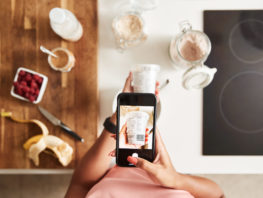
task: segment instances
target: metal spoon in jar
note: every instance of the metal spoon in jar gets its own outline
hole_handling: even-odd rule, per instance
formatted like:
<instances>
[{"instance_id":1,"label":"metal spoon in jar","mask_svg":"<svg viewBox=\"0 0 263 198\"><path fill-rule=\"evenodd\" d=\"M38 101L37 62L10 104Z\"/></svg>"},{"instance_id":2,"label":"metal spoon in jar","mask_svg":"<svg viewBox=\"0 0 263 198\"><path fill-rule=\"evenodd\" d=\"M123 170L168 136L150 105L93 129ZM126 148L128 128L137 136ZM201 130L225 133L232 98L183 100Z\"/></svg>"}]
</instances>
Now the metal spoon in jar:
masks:
<instances>
[{"instance_id":1,"label":"metal spoon in jar","mask_svg":"<svg viewBox=\"0 0 263 198\"><path fill-rule=\"evenodd\" d=\"M44 53L48 54L56 58L57 58L59 57L52 52L43 46L41 44L40 49L43 53Z\"/></svg>"},{"instance_id":2,"label":"metal spoon in jar","mask_svg":"<svg viewBox=\"0 0 263 198\"><path fill-rule=\"evenodd\" d=\"M169 84L170 80L168 78L165 82L160 85L159 89L160 91Z\"/></svg>"}]
</instances>

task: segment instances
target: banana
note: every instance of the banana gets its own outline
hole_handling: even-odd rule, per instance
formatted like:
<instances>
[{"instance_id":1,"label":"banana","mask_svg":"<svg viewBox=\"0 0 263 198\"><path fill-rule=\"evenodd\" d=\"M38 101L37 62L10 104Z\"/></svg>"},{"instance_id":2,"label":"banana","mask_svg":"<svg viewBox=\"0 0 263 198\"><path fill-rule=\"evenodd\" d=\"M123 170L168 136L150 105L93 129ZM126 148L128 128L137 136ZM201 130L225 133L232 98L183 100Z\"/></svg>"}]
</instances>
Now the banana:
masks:
<instances>
[{"instance_id":1,"label":"banana","mask_svg":"<svg viewBox=\"0 0 263 198\"><path fill-rule=\"evenodd\" d=\"M34 136L29 139L23 144L23 148L26 150L30 150L29 149L32 145L33 144L38 142L43 136L44 135L37 135L35 136Z\"/></svg>"},{"instance_id":2,"label":"banana","mask_svg":"<svg viewBox=\"0 0 263 198\"><path fill-rule=\"evenodd\" d=\"M1 116L4 117L8 117L17 122L24 123L32 123L36 124L41 128L42 134L43 135L37 135L30 138L23 144L24 149L28 151L28 155L31 160L32 158L32 160L36 166L39 166L39 155L41 152L45 152L54 156L53 153L56 154L55 155L63 166L67 166L71 161L72 160L73 150L71 146L67 143L61 139L56 136L50 135L48 130L46 126L41 121L32 119L33 120L21 120L13 117L11 112L1 112ZM54 153L49 152L46 151L46 149L51 149Z\"/></svg>"}]
</instances>

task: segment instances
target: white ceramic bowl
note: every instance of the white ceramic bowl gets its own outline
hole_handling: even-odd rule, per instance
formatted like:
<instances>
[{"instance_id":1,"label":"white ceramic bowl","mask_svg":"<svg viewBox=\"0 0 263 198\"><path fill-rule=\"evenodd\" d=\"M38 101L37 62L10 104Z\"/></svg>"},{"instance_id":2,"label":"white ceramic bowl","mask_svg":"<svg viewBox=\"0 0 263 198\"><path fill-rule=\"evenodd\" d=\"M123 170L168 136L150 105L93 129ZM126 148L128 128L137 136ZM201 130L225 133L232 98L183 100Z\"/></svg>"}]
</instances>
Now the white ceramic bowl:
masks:
<instances>
[{"instance_id":1,"label":"white ceramic bowl","mask_svg":"<svg viewBox=\"0 0 263 198\"><path fill-rule=\"evenodd\" d=\"M22 70L32 74L36 74L43 78L43 81L41 87L39 91L39 96L38 94L37 100L36 100L32 103L36 104L40 102L41 101L45 91L47 85L48 79L49 78L44 75L39 73L23 67L19 67L17 70L14 80L14 82L16 82L18 78L19 72ZM30 101L26 98L15 93L14 89L14 85L12 85L11 92L10 92L13 97L26 101L30 102L32 101Z\"/></svg>"}]
</instances>

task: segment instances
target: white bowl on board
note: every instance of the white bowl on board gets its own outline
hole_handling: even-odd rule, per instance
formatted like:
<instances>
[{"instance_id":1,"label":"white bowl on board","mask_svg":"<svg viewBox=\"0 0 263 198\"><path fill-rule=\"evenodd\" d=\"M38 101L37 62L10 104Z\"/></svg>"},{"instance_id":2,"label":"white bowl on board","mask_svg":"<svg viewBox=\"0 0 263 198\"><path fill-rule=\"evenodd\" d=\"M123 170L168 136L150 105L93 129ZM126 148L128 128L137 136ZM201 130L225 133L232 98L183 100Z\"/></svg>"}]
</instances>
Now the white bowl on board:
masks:
<instances>
[{"instance_id":1,"label":"white bowl on board","mask_svg":"<svg viewBox=\"0 0 263 198\"><path fill-rule=\"evenodd\" d=\"M22 70L29 73L38 75L43 79L40 90L39 89L39 94L36 100L32 102L32 103L36 104L40 102L41 101L45 91L47 85L48 79L48 77L44 75L29 69L23 67L19 67L17 70L15 77L13 82L15 82L17 81L19 76L19 72ZM31 101L24 97L17 94L14 89L15 89L13 84L10 92L12 96L21 100L28 101L26 102L31 102Z\"/></svg>"}]
</instances>

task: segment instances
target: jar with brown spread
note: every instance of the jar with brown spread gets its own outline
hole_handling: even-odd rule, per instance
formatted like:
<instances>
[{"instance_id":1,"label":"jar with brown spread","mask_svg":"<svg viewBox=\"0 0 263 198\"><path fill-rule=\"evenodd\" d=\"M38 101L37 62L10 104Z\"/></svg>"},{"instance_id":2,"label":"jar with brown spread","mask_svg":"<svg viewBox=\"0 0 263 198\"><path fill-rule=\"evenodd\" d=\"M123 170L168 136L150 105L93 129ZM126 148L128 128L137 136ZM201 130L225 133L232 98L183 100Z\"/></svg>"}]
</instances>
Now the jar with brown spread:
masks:
<instances>
[{"instance_id":1,"label":"jar with brown spread","mask_svg":"<svg viewBox=\"0 0 263 198\"><path fill-rule=\"evenodd\" d=\"M75 63L75 58L72 52L65 48L60 47L52 50L52 52L58 57L54 57L50 55L48 57L48 62L52 69L63 72L68 72L74 67Z\"/></svg>"}]
</instances>

